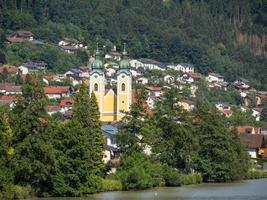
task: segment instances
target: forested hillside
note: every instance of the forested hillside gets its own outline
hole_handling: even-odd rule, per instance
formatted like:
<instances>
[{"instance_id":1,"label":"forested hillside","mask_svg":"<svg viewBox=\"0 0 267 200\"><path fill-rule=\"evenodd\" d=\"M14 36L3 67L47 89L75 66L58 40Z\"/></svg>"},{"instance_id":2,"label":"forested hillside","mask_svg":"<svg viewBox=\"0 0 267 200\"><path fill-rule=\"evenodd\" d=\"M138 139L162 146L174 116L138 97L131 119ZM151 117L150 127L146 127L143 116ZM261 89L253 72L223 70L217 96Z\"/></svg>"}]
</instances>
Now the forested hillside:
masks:
<instances>
[{"instance_id":1,"label":"forested hillside","mask_svg":"<svg viewBox=\"0 0 267 200\"><path fill-rule=\"evenodd\" d=\"M55 51L49 54L50 49L40 50L46 53L33 54L35 47L27 46L22 50L18 47L8 45L4 42L6 35L16 30L28 30L33 32L37 38L49 43L55 44L64 37L74 38L88 44L91 53L97 42L106 46L106 51L115 43L119 48L124 41L128 44L130 56L135 58L148 57L164 62L186 62L194 64L197 70L202 73L206 73L212 71L224 74L230 82L240 76L248 79L259 89L267 89L267 5L267 0L144 0L44 0L0 0L0 41L1 51L5 54L6 62L18 64L28 58L35 58L53 60L54 68L64 68L59 64L67 66L74 64L86 64L82 58L71 58L65 62L55 61L62 59L59 55L50 59L50 55L55 55Z\"/></svg>"}]
</instances>

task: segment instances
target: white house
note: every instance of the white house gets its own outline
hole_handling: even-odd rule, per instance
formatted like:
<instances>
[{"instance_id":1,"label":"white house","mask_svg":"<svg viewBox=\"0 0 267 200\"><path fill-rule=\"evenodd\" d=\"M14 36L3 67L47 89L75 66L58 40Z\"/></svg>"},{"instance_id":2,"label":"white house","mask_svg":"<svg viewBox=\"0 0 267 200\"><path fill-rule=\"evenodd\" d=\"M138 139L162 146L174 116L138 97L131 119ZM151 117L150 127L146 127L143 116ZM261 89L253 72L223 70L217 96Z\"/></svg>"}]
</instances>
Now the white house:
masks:
<instances>
[{"instance_id":1,"label":"white house","mask_svg":"<svg viewBox=\"0 0 267 200\"><path fill-rule=\"evenodd\" d=\"M143 67L143 63L138 60L134 59L133 59L129 61L130 67L136 69L140 68L138 67Z\"/></svg>"},{"instance_id":2,"label":"white house","mask_svg":"<svg viewBox=\"0 0 267 200\"><path fill-rule=\"evenodd\" d=\"M133 69L130 70L130 71L133 77L141 76L141 73Z\"/></svg>"},{"instance_id":3,"label":"white house","mask_svg":"<svg viewBox=\"0 0 267 200\"><path fill-rule=\"evenodd\" d=\"M160 87L151 86L147 86L146 89L147 93L148 91L148 96L160 97L162 93L162 88Z\"/></svg>"},{"instance_id":4,"label":"white house","mask_svg":"<svg viewBox=\"0 0 267 200\"><path fill-rule=\"evenodd\" d=\"M49 85L48 87L44 87L44 93L47 95L48 99L59 99L65 97L69 97L70 92L69 91L69 87L67 86L59 86L55 87L51 86L51 88Z\"/></svg>"},{"instance_id":5,"label":"white house","mask_svg":"<svg viewBox=\"0 0 267 200\"><path fill-rule=\"evenodd\" d=\"M117 156L118 149L117 148L116 136L118 132L118 129L110 124L103 124L101 127L103 133L105 138L106 143L105 148L104 157L103 159L104 163L107 163L113 159L114 159L119 156Z\"/></svg>"},{"instance_id":6,"label":"white house","mask_svg":"<svg viewBox=\"0 0 267 200\"><path fill-rule=\"evenodd\" d=\"M144 77L141 77L137 79L136 82L137 84L141 84L146 85L148 83L148 79Z\"/></svg>"},{"instance_id":7,"label":"white house","mask_svg":"<svg viewBox=\"0 0 267 200\"><path fill-rule=\"evenodd\" d=\"M22 65L18 67L22 75L27 75L29 73L29 69L26 67Z\"/></svg>"},{"instance_id":8,"label":"white house","mask_svg":"<svg viewBox=\"0 0 267 200\"><path fill-rule=\"evenodd\" d=\"M175 80L174 76L169 75L165 75L163 79L164 81L165 82L169 84L173 83Z\"/></svg>"},{"instance_id":9,"label":"white house","mask_svg":"<svg viewBox=\"0 0 267 200\"><path fill-rule=\"evenodd\" d=\"M256 121L260 121L261 111L262 113L263 108L253 108L252 111L252 116L255 117Z\"/></svg>"},{"instance_id":10,"label":"white house","mask_svg":"<svg viewBox=\"0 0 267 200\"><path fill-rule=\"evenodd\" d=\"M209 73L207 78L206 76L207 81L210 82L224 82L224 77L222 75L215 73L210 73Z\"/></svg>"},{"instance_id":11,"label":"white house","mask_svg":"<svg viewBox=\"0 0 267 200\"><path fill-rule=\"evenodd\" d=\"M175 65L177 66L170 67L177 71L180 71L184 73L193 73L194 71L194 66L190 64L184 63L180 64Z\"/></svg>"},{"instance_id":12,"label":"white house","mask_svg":"<svg viewBox=\"0 0 267 200\"><path fill-rule=\"evenodd\" d=\"M112 68L106 68L106 75L110 77L114 75L116 72L116 70Z\"/></svg>"}]
</instances>

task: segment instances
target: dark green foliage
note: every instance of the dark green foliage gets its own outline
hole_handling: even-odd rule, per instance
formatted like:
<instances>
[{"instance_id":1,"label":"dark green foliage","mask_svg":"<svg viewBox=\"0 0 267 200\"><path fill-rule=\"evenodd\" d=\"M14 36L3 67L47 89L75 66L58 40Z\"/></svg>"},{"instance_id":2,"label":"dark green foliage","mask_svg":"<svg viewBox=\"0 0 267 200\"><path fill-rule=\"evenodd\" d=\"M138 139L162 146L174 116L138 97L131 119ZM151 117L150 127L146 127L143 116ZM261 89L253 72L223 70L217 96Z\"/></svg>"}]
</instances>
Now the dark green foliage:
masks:
<instances>
[{"instance_id":1,"label":"dark green foliage","mask_svg":"<svg viewBox=\"0 0 267 200\"><path fill-rule=\"evenodd\" d=\"M40 196L51 190L51 175L54 169L55 159L52 145L50 135L48 131L49 125L49 117L45 110L46 101L46 97L43 92L43 88L39 84L40 80L38 76L34 75L26 76L26 81L22 88L23 94L19 99L13 111L12 120L14 124L13 129L15 134L14 137L14 145L16 153L14 157L13 163L15 171L15 184L30 184Z\"/></svg>"},{"instance_id":2,"label":"dark green foliage","mask_svg":"<svg viewBox=\"0 0 267 200\"><path fill-rule=\"evenodd\" d=\"M83 128L85 128L88 134L89 145L88 148L90 149L92 162L91 164L92 166L91 171L92 169L92 173L100 173L100 172L103 167L103 161L102 161L104 149L104 139L101 128L100 115L98 106L96 98L93 92L90 97L88 93L88 86L87 88L84 84L80 87L78 94L76 94L73 112L74 116L74 120L76 120L80 123Z\"/></svg>"},{"instance_id":3,"label":"dark green foliage","mask_svg":"<svg viewBox=\"0 0 267 200\"><path fill-rule=\"evenodd\" d=\"M244 150L241 146L238 138L234 139L231 133L229 133L226 125L225 120L216 110L217 109L212 107L209 105L203 103L197 107L195 118L196 122L196 129L199 139L200 148L198 154L199 156L195 164L196 169L202 173L204 181L214 181L219 182L230 181L243 178L246 174L247 166L247 159L244 155L245 155Z\"/></svg>"},{"instance_id":4,"label":"dark green foliage","mask_svg":"<svg viewBox=\"0 0 267 200\"><path fill-rule=\"evenodd\" d=\"M61 125L55 132L53 140L54 146L56 150L55 154L57 158L56 167L56 173L52 176L53 190L53 195L58 196L80 196L87 191L82 191L83 187L87 187L90 178L91 172L91 165L92 161L91 158L91 154L88 147L89 146L88 135L87 131L81 126L79 122L75 121L71 121L64 125Z\"/></svg>"},{"instance_id":5,"label":"dark green foliage","mask_svg":"<svg viewBox=\"0 0 267 200\"><path fill-rule=\"evenodd\" d=\"M59 0L51 1L32 1L18 1L2 0L0 10L0 49L3 45L4 35L14 30L22 29L32 31L36 37L48 42L58 43L63 37L74 38L89 45L90 52L97 43L106 46L105 52L115 44L121 49L122 42L127 41L129 48L132 57L147 57L165 62L188 62L195 65L198 71L205 73L213 71L224 74L227 80L233 80L240 76L250 79L257 88L266 88L266 59L262 55L266 54L265 48L266 24L265 0L251 1L247 0L243 1L217 0L211 1L207 0L201 1L181 1L171 0L167 1L157 0L153 1L149 0L96 0L90 3L86 0L72 1ZM54 50L48 49L47 53L53 58ZM84 56L78 56L83 63ZM56 65L52 67L64 69ZM55 59L61 60L59 56ZM57 63L61 61L52 61Z\"/></svg>"},{"instance_id":6,"label":"dark green foliage","mask_svg":"<svg viewBox=\"0 0 267 200\"><path fill-rule=\"evenodd\" d=\"M267 121L267 105L264 105L263 109L261 113L260 117L262 121Z\"/></svg>"}]
</instances>

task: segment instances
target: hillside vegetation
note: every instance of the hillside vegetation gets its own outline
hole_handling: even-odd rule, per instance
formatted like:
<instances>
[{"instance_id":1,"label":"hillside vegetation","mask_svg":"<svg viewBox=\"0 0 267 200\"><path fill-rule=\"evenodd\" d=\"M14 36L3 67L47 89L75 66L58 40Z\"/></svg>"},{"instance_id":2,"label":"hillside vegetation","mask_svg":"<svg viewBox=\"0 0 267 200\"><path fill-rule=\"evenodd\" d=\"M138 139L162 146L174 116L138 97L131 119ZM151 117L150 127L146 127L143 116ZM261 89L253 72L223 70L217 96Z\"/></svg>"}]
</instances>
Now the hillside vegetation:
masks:
<instances>
[{"instance_id":1,"label":"hillside vegetation","mask_svg":"<svg viewBox=\"0 0 267 200\"><path fill-rule=\"evenodd\" d=\"M0 44L2 52L6 54L6 62L13 63L37 56L41 59L40 55L31 55L18 54L16 49L4 43L6 35L20 29L32 31L36 37L46 42L55 44L64 37L74 38L89 45L91 53L97 42L106 46L105 52L115 44L120 48L123 42L127 42L129 49L130 56L136 58L147 57L164 62L186 62L194 64L197 70L203 74L212 71L224 74L227 80L231 81L239 77L248 78L257 89L267 89L267 62L266 58L267 54L267 0L143 0L96 0L92 1L84 0L55 0L51 1L43 0L0 0ZM74 64L86 64L84 60L76 58L69 60L66 66ZM59 61L54 63L54 68L59 71L63 69L65 64ZM56 66L59 62L62 66ZM57 59L62 59L59 55Z\"/></svg>"}]
</instances>

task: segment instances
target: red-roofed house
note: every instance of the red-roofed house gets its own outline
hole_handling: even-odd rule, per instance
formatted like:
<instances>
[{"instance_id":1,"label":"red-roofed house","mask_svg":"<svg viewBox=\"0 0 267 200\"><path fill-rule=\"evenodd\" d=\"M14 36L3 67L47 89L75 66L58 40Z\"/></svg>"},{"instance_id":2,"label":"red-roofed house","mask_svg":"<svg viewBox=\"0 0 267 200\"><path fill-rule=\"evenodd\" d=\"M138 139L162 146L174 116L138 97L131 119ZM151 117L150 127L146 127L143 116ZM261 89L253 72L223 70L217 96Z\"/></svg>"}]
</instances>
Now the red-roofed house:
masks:
<instances>
[{"instance_id":1,"label":"red-roofed house","mask_svg":"<svg viewBox=\"0 0 267 200\"><path fill-rule=\"evenodd\" d=\"M52 115L58 112L60 112L60 106L56 105L50 105L52 106L48 106L47 105L46 110L49 115Z\"/></svg>"},{"instance_id":2,"label":"red-roofed house","mask_svg":"<svg viewBox=\"0 0 267 200\"><path fill-rule=\"evenodd\" d=\"M209 73L207 79L208 82L224 82L224 77L222 75L215 73Z\"/></svg>"},{"instance_id":3,"label":"red-roofed house","mask_svg":"<svg viewBox=\"0 0 267 200\"><path fill-rule=\"evenodd\" d=\"M255 158L259 157L259 150L264 147L264 139L263 135L257 134L241 134L239 137L241 141L245 146L247 148L248 154L249 154L251 158Z\"/></svg>"},{"instance_id":4,"label":"red-roofed house","mask_svg":"<svg viewBox=\"0 0 267 200\"><path fill-rule=\"evenodd\" d=\"M5 96L0 96L0 105L9 105L10 108L14 107L16 100L17 97L16 96L4 95Z\"/></svg>"},{"instance_id":5,"label":"red-roofed house","mask_svg":"<svg viewBox=\"0 0 267 200\"><path fill-rule=\"evenodd\" d=\"M234 127L236 128L238 134L246 133L249 134L261 134L261 128L259 128L247 125L242 125L244 126L238 126Z\"/></svg>"},{"instance_id":6,"label":"red-roofed house","mask_svg":"<svg viewBox=\"0 0 267 200\"><path fill-rule=\"evenodd\" d=\"M160 87L151 86L147 86L146 89L147 93L148 91L148 96L152 96L159 97L162 93L162 88Z\"/></svg>"},{"instance_id":7,"label":"red-roofed house","mask_svg":"<svg viewBox=\"0 0 267 200\"><path fill-rule=\"evenodd\" d=\"M13 33L8 37L7 36L7 41L11 43L20 43L24 41L31 41L35 38L32 37L34 36L33 33L29 32L31 31L26 31L20 30L22 31L17 31Z\"/></svg>"},{"instance_id":8,"label":"red-roofed house","mask_svg":"<svg viewBox=\"0 0 267 200\"><path fill-rule=\"evenodd\" d=\"M72 108L74 104L74 100L72 99L62 99L60 103L61 111L63 113L67 111L72 110Z\"/></svg>"},{"instance_id":9,"label":"red-roofed house","mask_svg":"<svg viewBox=\"0 0 267 200\"><path fill-rule=\"evenodd\" d=\"M53 86L49 87L46 87L44 88L44 92L50 100L51 99L58 99L66 97L69 97L70 92L69 91L69 86Z\"/></svg>"},{"instance_id":10,"label":"red-roofed house","mask_svg":"<svg viewBox=\"0 0 267 200\"><path fill-rule=\"evenodd\" d=\"M0 74L4 72L7 72L9 74L17 74L18 72L18 68L14 66L10 65L5 65L1 67L0 68Z\"/></svg>"}]
</instances>

